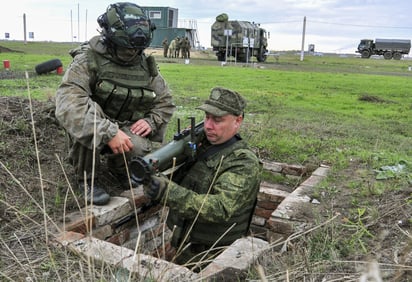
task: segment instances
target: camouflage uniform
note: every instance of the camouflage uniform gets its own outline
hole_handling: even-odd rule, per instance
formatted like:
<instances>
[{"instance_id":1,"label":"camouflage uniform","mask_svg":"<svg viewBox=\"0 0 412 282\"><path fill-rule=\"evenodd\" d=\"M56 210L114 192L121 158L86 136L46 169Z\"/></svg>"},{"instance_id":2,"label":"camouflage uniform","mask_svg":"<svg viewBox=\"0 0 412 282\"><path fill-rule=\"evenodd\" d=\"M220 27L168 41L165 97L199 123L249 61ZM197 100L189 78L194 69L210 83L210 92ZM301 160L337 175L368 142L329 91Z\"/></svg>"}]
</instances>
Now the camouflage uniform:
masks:
<instances>
[{"instance_id":1,"label":"camouflage uniform","mask_svg":"<svg viewBox=\"0 0 412 282\"><path fill-rule=\"evenodd\" d=\"M190 56L191 44L188 38L187 37L185 38L186 42L186 58L190 59Z\"/></svg>"},{"instance_id":2,"label":"camouflage uniform","mask_svg":"<svg viewBox=\"0 0 412 282\"><path fill-rule=\"evenodd\" d=\"M169 43L166 37L162 42L163 50L164 52L163 53L165 58L167 58L168 54L168 51Z\"/></svg>"},{"instance_id":3,"label":"camouflage uniform","mask_svg":"<svg viewBox=\"0 0 412 282\"><path fill-rule=\"evenodd\" d=\"M163 140L166 127L175 109L170 91L164 79L158 72L153 58L147 57L143 53L128 64L121 64L109 51L99 35L72 52L73 61L64 76L56 94L56 117L68 134L71 140L70 157L78 179L82 179L85 170L88 179L92 177L93 153L94 143L96 148L95 160L97 173L100 158L99 153L108 153L108 164L115 173L125 173L125 165L122 154L113 155L107 144L116 134L120 128L130 137L134 146L133 151L126 154L127 158L148 153L151 149L151 144L150 140L159 142ZM141 118L145 119L151 127L152 131L148 139L132 134L128 129L130 125Z\"/></svg>"},{"instance_id":4,"label":"camouflage uniform","mask_svg":"<svg viewBox=\"0 0 412 282\"><path fill-rule=\"evenodd\" d=\"M175 39L175 58L179 58L181 46L181 40L179 36L178 35Z\"/></svg>"},{"instance_id":5,"label":"camouflage uniform","mask_svg":"<svg viewBox=\"0 0 412 282\"><path fill-rule=\"evenodd\" d=\"M182 58L186 59L189 58L190 58L189 47L190 49L190 43L187 37L181 39L181 50Z\"/></svg>"},{"instance_id":6,"label":"camouflage uniform","mask_svg":"<svg viewBox=\"0 0 412 282\"><path fill-rule=\"evenodd\" d=\"M237 134L228 141L219 145L211 145L203 132L198 137L197 142L198 146L196 162L185 166L178 171L168 186L168 190L162 198L162 202L167 204L169 208L169 215L167 221L168 226L174 231L172 241L172 245L177 248L190 242L190 246L177 258L177 262L181 264L185 263L197 254L209 250L212 245L219 246L226 246L243 236L247 235L251 218L253 214L260 183L262 166L255 153L250 149L245 141ZM235 99L227 99L230 105L236 107L237 103ZM188 233L186 241L182 242ZM202 107L198 109L209 109ZM219 238L226 232L225 236ZM213 250L210 254L216 253Z\"/></svg>"}]
</instances>

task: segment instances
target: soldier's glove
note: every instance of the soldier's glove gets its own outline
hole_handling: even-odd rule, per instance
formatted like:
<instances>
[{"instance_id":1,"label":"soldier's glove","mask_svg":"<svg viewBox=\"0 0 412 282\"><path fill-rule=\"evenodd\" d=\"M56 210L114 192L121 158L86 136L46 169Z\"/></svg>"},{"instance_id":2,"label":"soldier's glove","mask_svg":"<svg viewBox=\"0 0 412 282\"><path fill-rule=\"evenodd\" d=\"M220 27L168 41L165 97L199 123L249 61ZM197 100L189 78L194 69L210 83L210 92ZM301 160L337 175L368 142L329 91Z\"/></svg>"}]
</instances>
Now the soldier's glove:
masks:
<instances>
[{"instance_id":1,"label":"soldier's glove","mask_svg":"<svg viewBox=\"0 0 412 282\"><path fill-rule=\"evenodd\" d=\"M160 201L162 197L165 192L168 185L169 179L164 176L156 176L152 175L151 178L150 182L146 184L143 184L144 194L152 200L155 201Z\"/></svg>"}]
</instances>

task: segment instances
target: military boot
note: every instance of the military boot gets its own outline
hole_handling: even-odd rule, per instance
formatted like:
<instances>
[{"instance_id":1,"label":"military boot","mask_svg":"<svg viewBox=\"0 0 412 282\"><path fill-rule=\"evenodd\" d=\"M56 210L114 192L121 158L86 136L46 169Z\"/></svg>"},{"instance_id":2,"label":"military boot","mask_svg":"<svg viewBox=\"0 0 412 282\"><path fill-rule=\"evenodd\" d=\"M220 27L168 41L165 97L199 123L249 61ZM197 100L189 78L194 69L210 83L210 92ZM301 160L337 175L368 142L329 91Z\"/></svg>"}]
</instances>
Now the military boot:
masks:
<instances>
[{"instance_id":1,"label":"military boot","mask_svg":"<svg viewBox=\"0 0 412 282\"><path fill-rule=\"evenodd\" d=\"M78 181L78 185L80 192L86 200L88 204L94 203L92 204L96 205L104 205L108 203L110 199L110 195L100 186L96 180L94 182L92 188L91 181L91 180L86 181L88 182L82 181ZM87 187L84 186L86 185Z\"/></svg>"},{"instance_id":2,"label":"military boot","mask_svg":"<svg viewBox=\"0 0 412 282\"><path fill-rule=\"evenodd\" d=\"M137 188L140 184L132 179L131 177L130 179L126 173L116 173L112 172L112 175L115 177L122 189L127 190L131 188Z\"/></svg>"}]
</instances>

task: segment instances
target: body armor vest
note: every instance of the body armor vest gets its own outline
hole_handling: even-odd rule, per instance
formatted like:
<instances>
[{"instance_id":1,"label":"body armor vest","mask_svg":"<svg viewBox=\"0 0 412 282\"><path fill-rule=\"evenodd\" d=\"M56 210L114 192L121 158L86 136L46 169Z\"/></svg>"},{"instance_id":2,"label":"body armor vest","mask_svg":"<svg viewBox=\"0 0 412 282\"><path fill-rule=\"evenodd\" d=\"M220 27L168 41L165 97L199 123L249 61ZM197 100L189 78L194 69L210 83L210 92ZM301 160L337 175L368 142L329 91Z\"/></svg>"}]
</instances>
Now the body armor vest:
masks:
<instances>
[{"instance_id":1,"label":"body armor vest","mask_svg":"<svg viewBox=\"0 0 412 282\"><path fill-rule=\"evenodd\" d=\"M89 49L89 67L91 72L96 74L95 85L91 85L93 95L91 99L98 103L110 119L121 121L129 121L133 122L144 117L146 113L152 108L152 104L156 96L153 90L150 86L151 80L154 75L151 71L154 67L150 64L155 64L154 59L149 59L142 54L138 64L128 65L120 65Z\"/></svg>"},{"instance_id":2,"label":"body armor vest","mask_svg":"<svg viewBox=\"0 0 412 282\"><path fill-rule=\"evenodd\" d=\"M203 244L207 246L213 245L218 239L220 239L218 245L229 245L237 239L247 234L252 214L255 206L255 201L242 210L239 214L233 216L226 222L217 224L197 221L193 227L190 234L190 242L198 244ZM216 175L222 156L226 156L238 149L246 148L246 143L240 140L228 147L223 149L211 156L203 160L197 161L191 168L189 173L184 178L180 185L183 186L200 194L206 194L214 178L218 178L220 175ZM183 223L182 219L169 215L171 221L168 223L169 227L175 225L181 228L185 235L186 229L191 223L187 222ZM213 189L209 192L212 194L214 193ZM180 223L186 226L179 226ZM220 238L226 232L223 238Z\"/></svg>"}]
</instances>

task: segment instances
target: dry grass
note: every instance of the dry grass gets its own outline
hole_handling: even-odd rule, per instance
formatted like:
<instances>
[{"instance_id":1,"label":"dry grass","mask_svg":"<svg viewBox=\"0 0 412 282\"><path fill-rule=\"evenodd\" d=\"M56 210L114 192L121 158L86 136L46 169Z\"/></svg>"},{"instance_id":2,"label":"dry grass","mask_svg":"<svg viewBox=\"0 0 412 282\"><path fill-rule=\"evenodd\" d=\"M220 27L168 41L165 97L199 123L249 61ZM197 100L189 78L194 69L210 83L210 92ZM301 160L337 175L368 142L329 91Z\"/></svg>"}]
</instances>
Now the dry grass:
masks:
<instances>
[{"instance_id":1,"label":"dry grass","mask_svg":"<svg viewBox=\"0 0 412 282\"><path fill-rule=\"evenodd\" d=\"M381 149L390 147L391 134L384 131L375 130L373 122L377 122L378 113L393 104L382 98L384 93L375 96L373 90L364 96L360 96L360 100L382 106L373 114L369 128L358 125L363 121L350 125L344 124L345 116L316 125L277 116L278 123L269 125L268 134L277 138L288 133L285 128L311 138L310 132L321 132L318 153L325 154L324 149L332 148L342 155L330 150L331 160L340 167L340 171L333 171L327 183L323 185L311 196L323 203L314 211L316 223L309 233L299 234L275 247L271 255L261 261L262 268L250 268L248 280L292 281L366 281L368 275L384 281L411 281L411 231L410 216L412 212L410 197L412 190L405 177L396 177L383 181L376 181L372 164L396 160L388 158ZM28 100L12 97L7 98L1 97L0 102L2 118L0 122L0 281L110 281L125 274L117 269L83 258L71 253L63 247L57 248L49 244L50 237L46 230L53 225L58 225L65 212L77 210L79 205L69 184L71 168L65 162L64 135L53 119L53 100L40 102L33 100L31 106ZM392 150L408 159L407 149L410 142L410 127L394 118L394 113L381 123L389 130L399 128L391 133L404 138L393 140ZM373 73L393 73L403 62L361 61L374 66L367 71ZM317 69L315 65L299 65L281 58L279 63L268 66L275 69L292 68L300 71ZM372 143L370 152L365 149L359 150L360 140L355 138L360 135ZM335 59L323 58L322 70L329 71ZM246 136L253 136L264 127L257 128L250 120L251 131L246 131ZM300 103L303 109L305 95L295 95L294 103ZM345 144L336 141L335 137L346 138L346 132L353 134ZM281 89L293 88L294 84L286 81ZM264 156L274 153L262 145L261 151L268 151ZM284 104L280 103L272 106L281 111ZM278 246L287 246L287 252L277 250ZM359 216L358 209L365 209L365 213ZM354 151L360 154L350 159ZM8 87L15 91L21 86ZM292 114L303 117L297 110ZM278 99L288 98L283 93ZM382 92L397 93L389 89ZM342 66L348 69L354 67L349 65ZM337 211L342 215L334 218ZM323 102L331 97L325 95ZM302 137L293 141L306 140ZM363 251L362 246L366 247L367 252ZM399 75L406 75L399 70ZM280 79L275 83L283 83ZM372 236L368 236L365 228ZM213 61L207 64L217 64Z\"/></svg>"}]
</instances>

